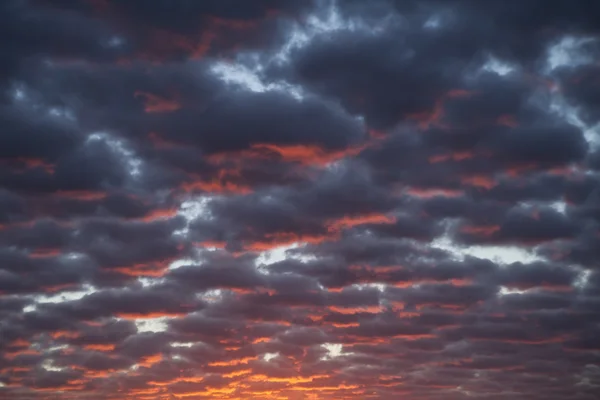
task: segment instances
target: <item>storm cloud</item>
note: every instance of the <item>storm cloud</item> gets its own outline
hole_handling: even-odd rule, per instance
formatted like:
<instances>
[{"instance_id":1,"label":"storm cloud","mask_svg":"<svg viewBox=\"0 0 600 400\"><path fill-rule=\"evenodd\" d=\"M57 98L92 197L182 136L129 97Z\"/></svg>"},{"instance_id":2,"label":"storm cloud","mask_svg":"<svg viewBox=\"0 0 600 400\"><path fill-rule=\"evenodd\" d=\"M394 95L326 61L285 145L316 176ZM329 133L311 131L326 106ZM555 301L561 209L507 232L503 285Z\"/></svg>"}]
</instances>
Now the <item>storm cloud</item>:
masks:
<instances>
[{"instance_id":1,"label":"storm cloud","mask_svg":"<svg viewBox=\"0 0 600 400\"><path fill-rule=\"evenodd\" d=\"M493 399L594 400L600 391L600 3L593 0L508 2L499 0L256 0L129 0L4 0L0 10L0 398L13 399L423 399Z\"/></svg>"}]
</instances>

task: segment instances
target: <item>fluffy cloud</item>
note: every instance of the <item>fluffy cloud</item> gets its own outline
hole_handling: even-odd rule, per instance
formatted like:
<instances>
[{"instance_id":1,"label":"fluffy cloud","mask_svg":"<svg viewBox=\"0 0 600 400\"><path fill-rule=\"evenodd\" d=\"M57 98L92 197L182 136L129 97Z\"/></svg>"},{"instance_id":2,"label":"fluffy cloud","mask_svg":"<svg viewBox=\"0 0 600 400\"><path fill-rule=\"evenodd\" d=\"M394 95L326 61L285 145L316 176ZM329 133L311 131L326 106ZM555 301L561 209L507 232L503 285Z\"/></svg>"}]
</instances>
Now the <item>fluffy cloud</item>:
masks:
<instances>
[{"instance_id":1,"label":"fluffy cloud","mask_svg":"<svg viewBox=\"0 0 600 400\"><path fill-rule=\"evenodd\" d=\"M600 166L599 103L600 9L597 1L533 1L509 5L499 0L345 1L166 1L8 0L0 5L0 224L0 397L15 399L183 399L187 398L336 399L359 398L392 399L595 399L600 388Z\"/></svg>"}]
</instances>

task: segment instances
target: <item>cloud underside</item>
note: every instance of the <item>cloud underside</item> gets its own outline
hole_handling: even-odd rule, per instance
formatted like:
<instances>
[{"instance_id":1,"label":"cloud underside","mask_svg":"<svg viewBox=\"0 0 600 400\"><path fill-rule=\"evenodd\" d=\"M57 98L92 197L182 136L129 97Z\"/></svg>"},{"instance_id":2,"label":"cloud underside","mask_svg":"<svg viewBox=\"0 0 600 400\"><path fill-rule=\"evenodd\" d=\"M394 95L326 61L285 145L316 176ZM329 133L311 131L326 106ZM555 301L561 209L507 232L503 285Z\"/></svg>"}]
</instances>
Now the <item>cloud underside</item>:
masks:
<instances>
[{"instance_id":1,"label":"cloud underside","mask_svg":"<svg viewBox=\"0 0 600 400\"><path fill-rule=\"evenodd\" d=\"M582 0L513 2L462 0L317 1L9 0L0 5L0 397L14 399L449 399L495 399L594 400L600 391L600 52L600 2Z\"/></svg>"}]
</instances>

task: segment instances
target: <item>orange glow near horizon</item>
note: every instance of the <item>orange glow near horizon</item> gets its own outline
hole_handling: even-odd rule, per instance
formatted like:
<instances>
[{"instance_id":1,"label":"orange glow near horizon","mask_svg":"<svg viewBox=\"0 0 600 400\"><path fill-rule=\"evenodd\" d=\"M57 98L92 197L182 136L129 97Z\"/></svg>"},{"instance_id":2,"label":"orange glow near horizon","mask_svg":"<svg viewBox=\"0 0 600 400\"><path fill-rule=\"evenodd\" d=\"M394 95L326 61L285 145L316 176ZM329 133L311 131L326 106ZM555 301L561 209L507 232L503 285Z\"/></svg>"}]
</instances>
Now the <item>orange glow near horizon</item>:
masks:
<instances>
[{"instance_id":1,"label":"orange glow near horizon","mask_svg":"<svg viewBox=\"0 0 600 400\"><path fill-rule=\"evenodd\" d=\"M0 269L0 400L600 400L600 0L551 1L399 0L0 0Z\"/></svg>"}]
</instances>

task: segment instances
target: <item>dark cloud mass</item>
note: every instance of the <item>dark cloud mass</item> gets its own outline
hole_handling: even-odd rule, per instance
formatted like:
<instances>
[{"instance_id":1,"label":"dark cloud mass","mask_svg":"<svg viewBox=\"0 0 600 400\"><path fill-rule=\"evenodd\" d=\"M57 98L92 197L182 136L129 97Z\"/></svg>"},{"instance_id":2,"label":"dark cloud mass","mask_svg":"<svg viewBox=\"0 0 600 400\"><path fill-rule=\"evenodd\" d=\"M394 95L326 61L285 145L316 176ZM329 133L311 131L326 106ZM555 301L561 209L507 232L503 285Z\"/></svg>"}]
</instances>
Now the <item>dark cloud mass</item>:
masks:
<instances>
[{"instance_id":1,"label":"dark cloud mass","mask_svg":"<svg viewBox=\"0 0 600 400\"><path fill-rule=\"evenodd\" d=\"M588 400L600 399L600 3L596 0L252 0L3 0L0 11L0 399L243 399Z\"/></svg>"}]
</instances>

